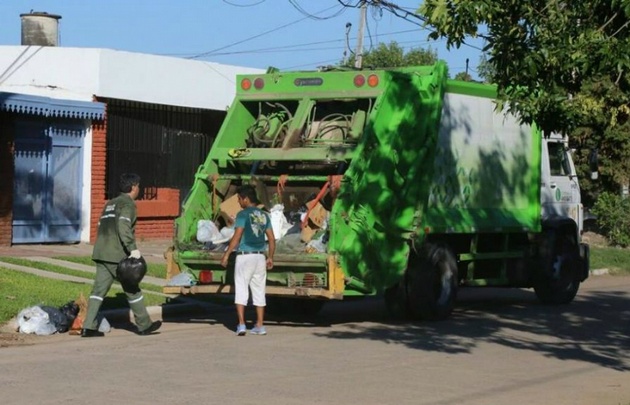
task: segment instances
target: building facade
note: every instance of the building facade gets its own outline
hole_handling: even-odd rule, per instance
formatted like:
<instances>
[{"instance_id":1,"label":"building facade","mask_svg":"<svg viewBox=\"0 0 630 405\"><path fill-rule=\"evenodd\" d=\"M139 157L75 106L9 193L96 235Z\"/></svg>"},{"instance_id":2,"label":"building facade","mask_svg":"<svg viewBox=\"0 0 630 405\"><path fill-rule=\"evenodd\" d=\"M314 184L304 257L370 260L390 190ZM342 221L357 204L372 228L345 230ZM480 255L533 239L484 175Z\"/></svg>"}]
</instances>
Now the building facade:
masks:
<instances>
[{"instance_id":1,"label":"building facade","mask_svg":"<svg viewBox=\"0 0 630 405\"><path fill-rule=\"evenodd\" d=\"M137 236L146 240L172 237L174 219L179 213L181 203L192 183L197 167L203 162L234 96L236 73L261 73L261 70L174 58L101 49L30 46L0 46L0 90L7 100L0 106L0 244L63 242L94 242L98 217L106 201L117 193L117 177L123 172L138 172L143 179L142 197L138 202Z\"/></svg>"}]
</instances>

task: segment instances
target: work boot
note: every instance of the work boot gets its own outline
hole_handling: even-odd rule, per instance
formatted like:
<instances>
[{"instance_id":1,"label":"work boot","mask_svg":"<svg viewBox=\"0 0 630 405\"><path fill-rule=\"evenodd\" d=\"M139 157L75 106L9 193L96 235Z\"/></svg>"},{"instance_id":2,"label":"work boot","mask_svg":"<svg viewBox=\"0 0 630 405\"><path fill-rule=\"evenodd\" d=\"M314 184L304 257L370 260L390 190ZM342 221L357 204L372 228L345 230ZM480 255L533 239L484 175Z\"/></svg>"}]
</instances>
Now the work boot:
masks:
<instances>
[{"instance_id":1,"label":"work boot","mask_svg":"<svg viewBox=\"0 0 630 405\"><path fill-rule=\"evenodd\" d=\"M138 335L143 336L154 334L161 326L162 325L162 321L154 321L148 328L144 330L140 331L137 332Z\"/></svg>"},{"instance_id":2,"label":"work boot","mask_svg":"<svg viewBox=\"0 0 630 405\"><path fill-rule=\"evenodd\" d=\"M82 329L81 336L82 337L103 337L104 335L104 333L97 330L91 329Z\"/></svg>"}]
</instances>

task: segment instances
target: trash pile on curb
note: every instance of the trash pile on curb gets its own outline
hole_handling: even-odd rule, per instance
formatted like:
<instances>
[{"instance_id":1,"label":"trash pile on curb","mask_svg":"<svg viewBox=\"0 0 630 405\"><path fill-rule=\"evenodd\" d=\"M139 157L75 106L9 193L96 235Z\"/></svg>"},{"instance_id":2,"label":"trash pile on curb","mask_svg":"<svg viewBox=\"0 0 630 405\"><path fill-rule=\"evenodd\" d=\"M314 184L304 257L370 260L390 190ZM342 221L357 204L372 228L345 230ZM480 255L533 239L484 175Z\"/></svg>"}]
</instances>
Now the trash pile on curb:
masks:
<instances>
[{"instance_id":1,"label":"trash pile on curb","mask_svg":"<svg viewBox=\"0 0 630 405\"><path fill-rule=\"evenodd\" d=\"M26 334L33 334L41 336L69 332L70 335L79 335L83 326L83 322L87 308L87 301L82 294L76 301L70 301L58 308L50 306L33 306L22 309L17 315L15 324L15 332ZM110 331L111 327L105 318L99 319L99 331L106 332Z\"/></svg>"}]
</instances>

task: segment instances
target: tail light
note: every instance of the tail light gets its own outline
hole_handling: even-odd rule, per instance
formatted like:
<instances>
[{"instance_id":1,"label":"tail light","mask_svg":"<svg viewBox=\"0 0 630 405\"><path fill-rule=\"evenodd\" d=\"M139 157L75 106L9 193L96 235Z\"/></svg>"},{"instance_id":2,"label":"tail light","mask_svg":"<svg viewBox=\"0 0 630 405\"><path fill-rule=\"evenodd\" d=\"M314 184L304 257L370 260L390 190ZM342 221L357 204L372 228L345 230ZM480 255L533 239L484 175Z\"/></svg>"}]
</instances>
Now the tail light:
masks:
<instances>
[{"instance_id":1,"label":"tail light","mask_svg":"<svg viewBox=\"0 0 630 405\"><path fill-rule=\"evenodd\" d=\"M357 87L362 87L365 83L365 77L362 75L356 75L354 78L354 85Z\"/></svg>"},{"instance_id":2,"label":"tail light","mask_svg":"<svg viewBox=\"0 0 630 405\"><path fill-rule=\"evenodd\" d=\"M261 90L264 86L264 80L261 78L256 78L254 82L254 86L257 90Z\"/></svg>"},{"instance_id":3,"label":"tail light","mask_svg":"<svg viewBox=\"0 0 630 405\"><path fill-rule=\"evenodd\" d=\"M244 90L248 90L251 88L252 84L251 80L247 78L243 78L241 82L241 88Z\"/></svg>"},{"instance_id":4,"label":"tail light","mask_svg":"<svg viewBox=\"0 0 630 405\"><path fill-rule=\"evenodd\" d=\"M373 74L369 76L367 81L369 86L372 87L376 87L379 83L379 78L377 75Z\"/></svg>"},{"instance_id":5,"label":"tail light","mask_svg":"<svg viewBox=\"0 0 630 405\"><path fill-rule=\"evenodd\" d=\"M213 272L209 270L201 270L199 274L198 281L201 284L209 284L213 282Z\"/></svg>"}]
</instances>

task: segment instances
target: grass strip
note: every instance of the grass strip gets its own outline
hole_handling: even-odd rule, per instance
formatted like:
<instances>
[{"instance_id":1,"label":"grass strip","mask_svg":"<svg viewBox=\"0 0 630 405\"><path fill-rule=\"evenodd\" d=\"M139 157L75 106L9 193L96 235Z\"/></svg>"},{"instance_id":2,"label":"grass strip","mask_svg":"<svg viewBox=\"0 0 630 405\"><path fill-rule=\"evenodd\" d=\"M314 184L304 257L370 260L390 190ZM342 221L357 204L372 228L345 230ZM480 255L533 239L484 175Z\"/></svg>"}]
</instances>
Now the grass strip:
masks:
<instances>
[{"instance_id":1,"label":"grass strip","mask_svg":"<svg viewBox=\"0 0 630 405\"><path fill-rule=\"evenodd\" d=\"M70 301L78 299L82 293L87 298L91 291L92 285L52 279L43 279L42 277L2 267L0 263L0 299L2 303L0 307L0 324L3 324L15 316L23 309L33 306L45 306L59 307ZM128 308L126 296L121 290L111 289L105 298L101 310ZM167 298L150 294L146 294L144 298L147 306L161 305L167 302Z\"/></svg>"},{"instance_id":2,"label":"grass strip","mask_svg":"<svg viewBox=\"0 0 630 405\"><path fill-rule=\"evenodd\" d=\"M94 274L85 271L72 269L48 263L29 260L21 258L7 257L0 257L0 262L4 262L13 264L51 272L85 278L90 280L94 280ZM140 286L142 290L162 293L162 287L145 283L141 283Z\"/></svg>"},{"instance_id":3,"label":"grass strip","mask_svg":"<svg viewBox=\"0 0 630 405\"><path fill-rule=\"evenodd\" d=\"M610 247L591 247L590 252L591 256L590 265L590 269L600 269L605 268L609 270L612 275L630 275L630 249L625 249Z\"/></svg>"}]
</instances>

